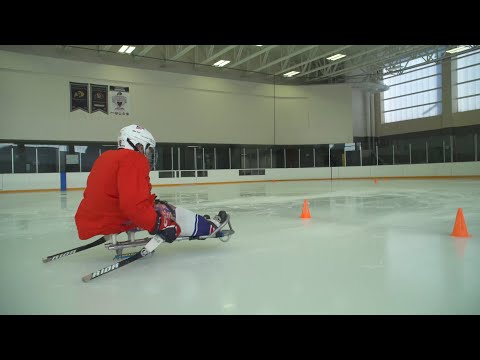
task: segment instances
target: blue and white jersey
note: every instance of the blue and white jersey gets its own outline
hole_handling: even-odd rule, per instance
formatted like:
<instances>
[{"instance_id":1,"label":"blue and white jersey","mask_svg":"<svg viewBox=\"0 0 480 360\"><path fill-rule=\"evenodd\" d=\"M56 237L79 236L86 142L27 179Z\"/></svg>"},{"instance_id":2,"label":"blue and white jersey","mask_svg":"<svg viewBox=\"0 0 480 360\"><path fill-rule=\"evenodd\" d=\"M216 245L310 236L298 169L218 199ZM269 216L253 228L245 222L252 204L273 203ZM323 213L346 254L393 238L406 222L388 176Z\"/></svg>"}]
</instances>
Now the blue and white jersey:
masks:
<instances>
[{"instance_id":1,"label":"blue and white jersey","mask_svg":"<svg viewBox=\"0 0 480 360\"><path fill-rule=\"evenodd\" d=\"M202 216L195 213L187 209L175 205L176 221L180 226L181 230L180 236L203 236L210 235L215 229L213 225L207 220Z\"/></svg>"}]
</instances>

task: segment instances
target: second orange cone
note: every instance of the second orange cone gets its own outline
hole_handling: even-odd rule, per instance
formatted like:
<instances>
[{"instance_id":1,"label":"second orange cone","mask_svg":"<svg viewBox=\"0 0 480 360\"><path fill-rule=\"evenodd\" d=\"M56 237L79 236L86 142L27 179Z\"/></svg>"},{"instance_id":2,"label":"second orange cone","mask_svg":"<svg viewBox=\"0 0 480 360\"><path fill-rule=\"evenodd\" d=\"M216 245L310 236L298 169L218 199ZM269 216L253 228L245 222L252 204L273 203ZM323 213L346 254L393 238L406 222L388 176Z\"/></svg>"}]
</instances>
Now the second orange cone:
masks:
<instances>
[{"instance_id":1,"label":"second orange cone","mask_svg":"<svg viewBox=\"0 0 480 360\"><path fill-rule=\"evenodd\" d=\"M453 230L451 234L450 235L458 237L467 237L471 236L468 233L466 223L464 217L462 208L459 208L457 212L456 218Z\"/></svg>"},{"instance_id":2,"label":"second orange cone","mask_svg":"<svg viewBox=\"0 0 480 360\"><path fill-rule=\"evenodd\" d=\"M305 198L304 202L302 212L300 217L303 218L311 218L311 216L309 208L308 202Z\"/></svg>"}]
</instances>

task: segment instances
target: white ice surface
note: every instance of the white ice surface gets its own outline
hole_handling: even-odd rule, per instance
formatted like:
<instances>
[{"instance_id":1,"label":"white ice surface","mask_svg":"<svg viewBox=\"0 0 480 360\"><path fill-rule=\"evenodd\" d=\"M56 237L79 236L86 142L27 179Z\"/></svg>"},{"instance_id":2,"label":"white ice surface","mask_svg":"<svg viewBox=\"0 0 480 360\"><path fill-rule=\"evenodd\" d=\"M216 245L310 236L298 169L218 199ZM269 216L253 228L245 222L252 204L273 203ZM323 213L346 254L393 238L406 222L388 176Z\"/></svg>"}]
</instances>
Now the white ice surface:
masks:
<instances>
[{"instance_id":1,"label":"white ice surface","mask_svg":"<svg viewBox=\"0 0 480 360\"><path fill-rule=\"evenodd\" d=\"M213 215L222 209L230 213L235 234L227 244L214 239L160 245L152 257L140 260L86 283L81 282L82 276L113 263L114 252L102 246L44 264L42 258L89 242L78 240L73 216L82 197L83 191L0 194L0 294L0 314L480 314L480 182L475 180L380 180L376 184L369 180L282 182L152 188L160 198L200 213ZM471 238L455 238L450 236L458 208L462 208ZM304 199L309 200L312 219L304 220L299 218Z\"/></svg>"}]
</instances>

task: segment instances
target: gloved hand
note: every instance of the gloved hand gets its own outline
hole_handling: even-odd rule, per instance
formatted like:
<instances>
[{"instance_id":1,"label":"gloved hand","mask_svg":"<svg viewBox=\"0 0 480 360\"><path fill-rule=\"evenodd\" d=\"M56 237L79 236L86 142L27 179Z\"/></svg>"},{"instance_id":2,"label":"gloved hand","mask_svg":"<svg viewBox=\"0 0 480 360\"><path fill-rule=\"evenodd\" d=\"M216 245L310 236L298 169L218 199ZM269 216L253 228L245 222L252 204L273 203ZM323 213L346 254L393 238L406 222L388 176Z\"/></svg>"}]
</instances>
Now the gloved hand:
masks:
<instances>
[{"instance_id":1,"label":"gloved hand","mask_svg":"<svg viewBox=\"0 0 480 360\"><path fill-rule=\"evenodd\" d=\"M169 225L158 233L166 242L171 243L176 240L177 236L178 238L177 231L177 226L175 225Z\"/></svg>"},{"instance_id":2,"label":"gloved hand","mask_svg":"<svg viewBox=\"0 0 480 360\"><path fill-rule=\"evenodd\" d=\"M165 216L163 216L161 212L157 212L157 219L156 224L153 230L149 232L152 235L159 234L166 242L171 243L176 240L179 235L181 231L180 226L176 222Z\"/></svg>"}]
</instances>

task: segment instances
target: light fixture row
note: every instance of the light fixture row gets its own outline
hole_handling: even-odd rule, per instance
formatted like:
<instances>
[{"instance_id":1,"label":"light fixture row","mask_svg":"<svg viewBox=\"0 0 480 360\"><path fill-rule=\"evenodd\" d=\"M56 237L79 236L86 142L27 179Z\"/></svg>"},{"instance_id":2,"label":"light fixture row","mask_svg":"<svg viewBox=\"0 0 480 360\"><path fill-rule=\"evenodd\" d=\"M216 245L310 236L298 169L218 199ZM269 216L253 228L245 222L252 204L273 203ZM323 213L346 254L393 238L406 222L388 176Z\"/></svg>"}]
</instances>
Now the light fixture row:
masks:
<instances>
[{"instance_id":1,"label":"light fixture row","mask_svg":"<svg viewBox=\"0 0 480 360\"><path fill-rule=\"evenodd\" d=\"M119 53L123 53L130 54L135 48L134 46L124 45L118 50Z\"/></svg>"}]
</instances>

